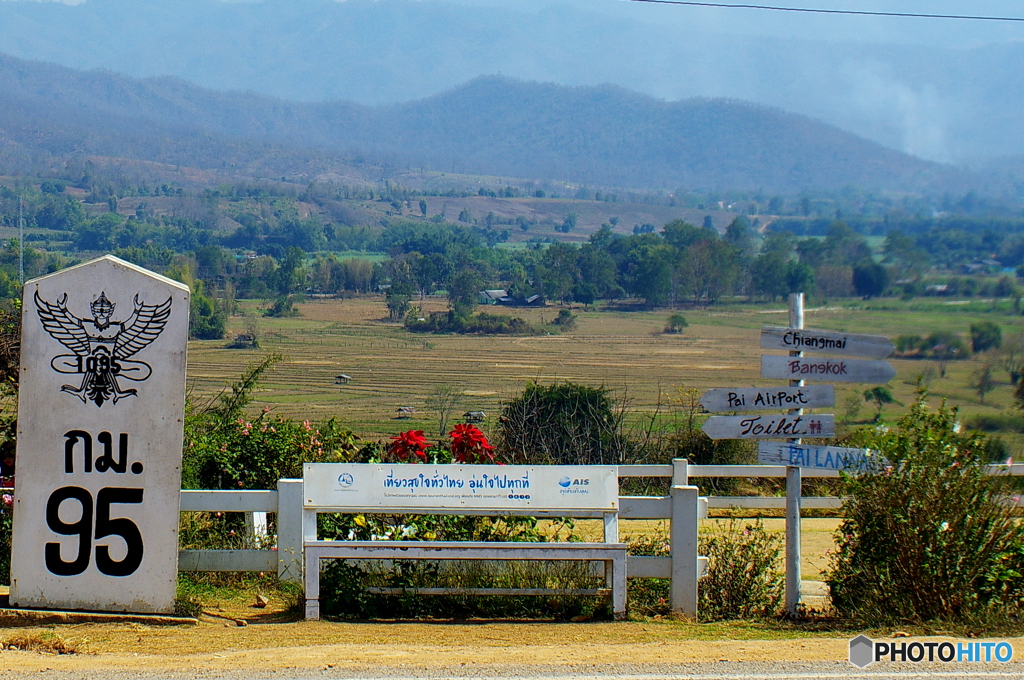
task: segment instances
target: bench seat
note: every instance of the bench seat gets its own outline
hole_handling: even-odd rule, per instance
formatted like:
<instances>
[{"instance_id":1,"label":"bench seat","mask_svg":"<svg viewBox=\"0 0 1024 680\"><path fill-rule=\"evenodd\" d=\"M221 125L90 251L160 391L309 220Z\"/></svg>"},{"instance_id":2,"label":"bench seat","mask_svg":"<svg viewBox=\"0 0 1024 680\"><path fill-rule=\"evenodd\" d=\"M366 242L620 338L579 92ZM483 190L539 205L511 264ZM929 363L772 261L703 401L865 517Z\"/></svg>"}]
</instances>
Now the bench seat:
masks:
<instances>
[{"instance_id":1,"label":"bench seat","mask_svg":"<svg viewBox=\"0 0 1024 680\"><path fill-rule=\"evenodd\" d=\"M613 616L618 620L626 618L626 543L593 543L557 542L547 543L518 542L420 541L334 541L318 540L305 543L304 559L306 620L320 619L319 568L322 559L438 560L507 560L511 559L592 561L605 563L605 584L611 591ZM565 589L551 590L532 589L519 591L523 594L564 593ZM510 594L497 589L464 589L495 594ZM445 589L428 589L433 595L453 591Z\"/></svg>"}]
</instances>

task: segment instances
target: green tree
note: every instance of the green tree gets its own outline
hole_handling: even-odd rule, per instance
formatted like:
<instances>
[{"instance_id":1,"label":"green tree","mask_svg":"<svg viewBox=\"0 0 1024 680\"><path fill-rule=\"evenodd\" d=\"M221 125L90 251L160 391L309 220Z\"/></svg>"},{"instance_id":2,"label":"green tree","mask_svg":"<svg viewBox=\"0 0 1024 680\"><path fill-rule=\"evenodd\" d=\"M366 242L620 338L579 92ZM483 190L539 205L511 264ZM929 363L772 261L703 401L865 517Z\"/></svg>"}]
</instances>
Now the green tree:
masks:
<instances>
[{"instance_id":1,"label":"green tree","mask_svg":"<svg viewBox=\"0 0 1024 680\"><path fill-rule=\"evenodd\" d=\"M889 284L889 274L887 269L880 264L872 261L864 261L853 267L853 286L858 295L867 298L883 295Z\"/></svg>"},{"instance_id":2,"label":"green tree","mask_svg":"<svg viewBox=\"0 0 1024 680\"><path fill-rule=\"evenodd\" d=\"M393 285L386 291L385 302L388 313L388 318L392 321L402 321L410 309L411 295L411 289L406 285Z\"/></svg>"},{"instance_id":3,"label":"green tree","mask_svg":"<svg viewBox=\"0 0 1024 680\"><path fill-rule=\"evenodd\" d=\"M869 402L874 402L876 406L876 414L874 418L874 422L880 422L883 409L885 405L892 404L901 404L896 399L889 388L885 386L877 386L863 392L864 401Z\"/></svg>"},{"instance_id":4,"label":"green tree","mask_svg":"<svg viewBox=\"0 0 1024 680\"><path fill-rule=\"evenodd\" d=\"M426 217L428 213L428 205L426 199L419 199L419 206L422 216Z\"/></svg>"},{"instance_id":5,"label":"green tree","mask_svg":"<svg viewBox=\"0 0 1024 680\"><path fill-rule=\"evenodd\" d=\"M680 314L674 314L669 317L664 332L668 334L681 334L689 325L684 316Z\"/></svg>"},{"instance_id":6,"label":"green tree","mask_svg":"<svg viewBox=\"0 0 1024 680\"><path fill-rule=\"evenodd\" d=\"M985 363L976 371L972 375L969 385L978 396L981 404L985 404L985 398L987 394L994 390L997 386L993 373L993 366L989 363Z\"/></svg>"},{"instance_id":7,"label":"green tree","mask_svg":"<svg viewBox=\"0 0 1024 680\"><path fill-rule=\"evenodd\" d=\"M477 270L468 266L463 268L457 273L449 284L448 295L450 307L459 317L467 317L472 314L478 304L480 293L484 286L483 278Z\"/></svg>"},{"instance_id":8,"label":"green tree","mask_svg":"<svg viewBox=\"0 0 1024 680\"><path fill-rule=\"evenodd\" d=\"M1002 330L998 325L990 321L984 321L970 325L970 334L973 353L980 353L992 349L999 349L1002 345Z\"/></svg>"}]
</instances>

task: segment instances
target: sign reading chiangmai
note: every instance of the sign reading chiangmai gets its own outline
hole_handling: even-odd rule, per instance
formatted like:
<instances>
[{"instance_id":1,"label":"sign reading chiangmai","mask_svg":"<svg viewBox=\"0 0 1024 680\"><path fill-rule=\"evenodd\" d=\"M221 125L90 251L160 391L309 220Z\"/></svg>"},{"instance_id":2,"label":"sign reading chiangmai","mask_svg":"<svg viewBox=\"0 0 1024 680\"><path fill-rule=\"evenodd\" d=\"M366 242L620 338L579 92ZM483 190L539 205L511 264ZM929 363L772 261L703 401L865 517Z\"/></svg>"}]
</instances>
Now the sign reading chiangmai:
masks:
<instances>
[{"instance_id":1,"label":"sign reading chiangmai","mask_svg":"<svg viewBox=\"0 0 1024 680\"><path fill-rule=\"evenodd\" d=\"M793 438L806 437L835 437L834 415L808 415L797 414L791 415L721 416L710 416L701 428L711 439Z\"/></svg>"},{"instance_id":2,"label":"sign reading chiangmai","mask_svg":"<svg viewBox=\"0 0 1024 680\"><path fill-rule=\"evenodd\" d=\"M877 359L881 359L890 355L896 349L886 336L850 334L833 331L779 327L762 327L760 348L841 355L859 356Z\"/></svg>"},{"instance_id":3,"label":"sign reading chiangmai","mask_svg":"<svg viewBox=\"0 0 1024 680\"><path fill-rule=\"evenodd\" d=\"M777 356L762 355L761 360L761 377L769 378L826 382L846 382L876 384L886 384L896 375L896 371L888 362L882 361Z\"/></svg>"},{"instance_id":4,"label":"sign reading chiangmai","mask_svg":"<svg viewBox=\"0 0 1024 680\"><path fill-rule=\"evenodd\" d=\"M700 403L708 412L773 410L803 408L830 407L835 405L833 385L814 385L810 386L752 388L719 388L707 390L701 397Z\"/></svg>"},{"instance_id":5,"label":"sign reading chiangmai","mask_svg":"<svg viewBox=\"0 0 1024 680\"><path fill-rule=\"evenodd\" d=\"M380 507L382 511L426 510L435 513L443 510L522 508L615 510L618 506L617 469L613 466L524 466L460 465L387 465L308 463L303 466L305 507L362 508Z\"/></svg>"},{"instance_id":6,"label":"sign reading chiangmai","mask_svg":"<svg viewBox=\"0 0 1024 680\"><path fill-rule=\"evenodd\" d=\"M845 470L867 470L872 464L868 449L823 446L817 446L802 444L763 441L758 444L758 464L795 466L814 469Z\"/></svg>"},{"instance_id":7,"label":"sign reading chiangmai","mask_svg":"<svg viewBox=\"0 0 1024 680\"><path fill-rule=\"evenodd\" d=\"M189 299L188 287L110 256L27 282L23 292L21 363L18 420L18 473L15 494L10 600L14 606L132 612L173 613L177 576L177 539Z\"/></svg>"}]
</instances>

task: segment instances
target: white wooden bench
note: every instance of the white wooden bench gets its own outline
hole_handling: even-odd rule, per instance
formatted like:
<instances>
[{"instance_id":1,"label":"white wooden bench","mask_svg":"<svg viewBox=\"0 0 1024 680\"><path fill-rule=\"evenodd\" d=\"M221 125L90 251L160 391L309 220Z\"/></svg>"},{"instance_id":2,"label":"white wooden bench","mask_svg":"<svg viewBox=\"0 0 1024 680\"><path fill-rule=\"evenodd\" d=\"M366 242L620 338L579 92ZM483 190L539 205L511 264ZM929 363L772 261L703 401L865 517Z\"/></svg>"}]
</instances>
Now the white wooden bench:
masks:
<instances>
[{"instance_id":1,"label":"white wooden bench","mask_svg":"<svg viewBox=\"0 0 1024 680\"><path fill-rule=\"evenodd\" d=\"M305 464L303 472L303 553L306 620L320 619L320 561L329 559L378 560L563 560L604 563L605 586L610 590L614 618L621 619L626 617L626 544L618 542L618 480L615 466L389 465L354 464ZM371 541L319 540L316 517L318 513L561 517L582 518L604 518L603 542L559 542ZM464 589L420 588L415 591L424 594L468 593L485 594L544 594L569 592L597 594L597 590L577 590L468 588Z\"/></svg>"}]
</instances>

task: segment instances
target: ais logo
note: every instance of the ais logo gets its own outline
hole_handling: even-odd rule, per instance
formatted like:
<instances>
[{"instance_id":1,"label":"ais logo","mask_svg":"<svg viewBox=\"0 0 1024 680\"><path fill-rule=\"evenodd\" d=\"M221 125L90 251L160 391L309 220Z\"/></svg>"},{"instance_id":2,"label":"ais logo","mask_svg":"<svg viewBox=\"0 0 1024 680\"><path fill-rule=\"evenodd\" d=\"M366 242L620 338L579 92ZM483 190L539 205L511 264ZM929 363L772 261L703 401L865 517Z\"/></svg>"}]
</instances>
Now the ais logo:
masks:
<instances>
[{"instance_id":1,"label":"ais logo","mask_svg":"<svg viewBox=\"0 0 1024 680\"><path fill-rule=\"evenodd\" d=\"M559 485L564 488L583 486L588 486L590 479L574 479L567 477L562 477L559 481Z\"/></svg>"}]
</instances>

